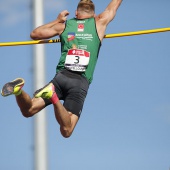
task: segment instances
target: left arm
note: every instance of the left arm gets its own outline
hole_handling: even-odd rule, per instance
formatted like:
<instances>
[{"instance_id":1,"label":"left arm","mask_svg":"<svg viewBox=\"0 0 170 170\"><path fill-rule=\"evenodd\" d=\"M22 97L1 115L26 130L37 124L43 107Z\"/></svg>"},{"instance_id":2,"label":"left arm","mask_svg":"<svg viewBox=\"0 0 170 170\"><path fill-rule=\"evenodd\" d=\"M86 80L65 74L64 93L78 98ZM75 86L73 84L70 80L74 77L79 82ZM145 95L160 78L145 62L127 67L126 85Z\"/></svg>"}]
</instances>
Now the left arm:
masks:
<instances>
[{"instance_id":1,"label":"left arm","mask_svg":"<svg viewBox=\"0 0 170 170\"><path fill-rule=\"evenodd\" d=\"M30 37L35 40L43 39L47 39L53 37L57 35L60 35L63 31L65 27L65 22L67 18L67 15L69 15L69 13L66 9L65 11L63 11L58 15L57 19L49 23L38 27L31 32Z\"/></svg>"}]
</instances>

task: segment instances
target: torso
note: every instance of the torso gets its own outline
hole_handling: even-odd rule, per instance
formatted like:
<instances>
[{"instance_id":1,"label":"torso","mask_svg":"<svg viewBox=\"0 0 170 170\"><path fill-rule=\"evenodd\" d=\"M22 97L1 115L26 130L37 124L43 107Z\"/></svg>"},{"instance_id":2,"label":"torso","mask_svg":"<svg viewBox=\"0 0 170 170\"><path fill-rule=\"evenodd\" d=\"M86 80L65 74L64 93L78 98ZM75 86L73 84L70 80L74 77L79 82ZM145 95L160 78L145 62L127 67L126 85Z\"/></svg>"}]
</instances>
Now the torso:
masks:
<instances>
[{"instance_id":1,"label":"torso","mask_svg":"<svg viewBox=\"0 0 170 170\"><path fill-rule=\"evenodd\" d=\"M92 81L94 69L98 58L98 53L100 48L101 42L96 29L95 19L93 18L84 19L80 20L75 18L67 21L65 30L63 32L60 36L62 49L61 47L61 49L62 55L60 59L59 63L57 67L57 71L58 71L65 68L69 70L74 71L82 72L82 76L83 74L88 80L90 82Z\"/></svg>"}]
</instances>

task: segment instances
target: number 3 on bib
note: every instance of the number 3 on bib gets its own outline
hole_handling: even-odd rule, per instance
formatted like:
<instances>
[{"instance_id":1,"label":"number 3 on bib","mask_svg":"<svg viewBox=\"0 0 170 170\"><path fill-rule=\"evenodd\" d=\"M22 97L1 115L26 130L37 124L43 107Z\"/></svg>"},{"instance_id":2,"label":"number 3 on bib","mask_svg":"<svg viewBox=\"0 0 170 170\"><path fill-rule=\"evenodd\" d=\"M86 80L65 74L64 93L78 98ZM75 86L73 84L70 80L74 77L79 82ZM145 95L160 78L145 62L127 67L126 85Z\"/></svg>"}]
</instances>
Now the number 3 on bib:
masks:
<instances>
[{"instance_id":1,"label":"number 3 on bib","mask_svg":"<svg viewBox=\"0 0 170 170\"><path fill-rule=\"evenodd\" d=\"M75 71L84 72L86 71L86 67L88 66L90 58L90 52L84 50L78 49L70 49L67 54L65 64L65 68L69 70Z\"/></svg>"}]
</instances>

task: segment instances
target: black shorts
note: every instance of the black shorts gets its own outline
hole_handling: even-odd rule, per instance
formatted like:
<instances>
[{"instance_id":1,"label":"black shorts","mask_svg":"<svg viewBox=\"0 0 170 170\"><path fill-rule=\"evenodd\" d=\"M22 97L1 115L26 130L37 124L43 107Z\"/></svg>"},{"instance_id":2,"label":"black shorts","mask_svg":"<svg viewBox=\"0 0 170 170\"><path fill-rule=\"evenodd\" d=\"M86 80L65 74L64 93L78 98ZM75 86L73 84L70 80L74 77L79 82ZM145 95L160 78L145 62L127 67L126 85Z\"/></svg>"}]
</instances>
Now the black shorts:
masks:
<instances>
[{"instance_id":1,"label":"black shorts","mask_svg":"<svg viewBox=\"0 0 170 170\"><path fill-rule=\"evenodd\" d=\"M64 70L61 71L57 73L51 82L54 84L56 93L59 99L64 101L63 105L67 111L71 112L79 117L82 111L84 102L88 91L89 85L89 83L87 79L83 76L78 73L70 71L64 69ZM47 99L44 99L46 106L51 104L51 101Z\"/></svg>"}]
</instances>

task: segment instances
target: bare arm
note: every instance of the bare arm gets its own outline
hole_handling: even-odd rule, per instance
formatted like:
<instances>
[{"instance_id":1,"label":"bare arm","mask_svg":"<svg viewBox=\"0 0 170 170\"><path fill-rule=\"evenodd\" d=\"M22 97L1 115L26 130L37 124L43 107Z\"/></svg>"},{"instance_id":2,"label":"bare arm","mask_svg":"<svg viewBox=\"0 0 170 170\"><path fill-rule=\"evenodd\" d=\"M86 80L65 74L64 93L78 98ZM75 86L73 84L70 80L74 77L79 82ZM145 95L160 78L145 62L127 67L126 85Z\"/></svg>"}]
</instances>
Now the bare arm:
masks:
<instances>
[{"instance_id":1,"label":"bare arm","mask_svg":"<svg viewBox=\"0 0 170 170\"><path fill-rule=\"evenodd\" d=\"M95 17L97 29L100 40L102 40L104 36L107 25L113 20L116 14L116 12L120 5L122 1L123 0L112 0L106 8L102 13Z\"/></svg>"},{"instance_id":2,"label":"bare arm","mask_svg":"<svg viewBox=\"0 0 170 170\"><path fill-rule=\"evenodd\" d=\"M47 39L53 37L57 35L60 35L63 31L65 27L65 22L69 13L66 9L65 11L63 11L58 15L57 19L49 23L38 27L31 32L30 37L35 40L43 39Z\"/></svg>"}]
</instances>

